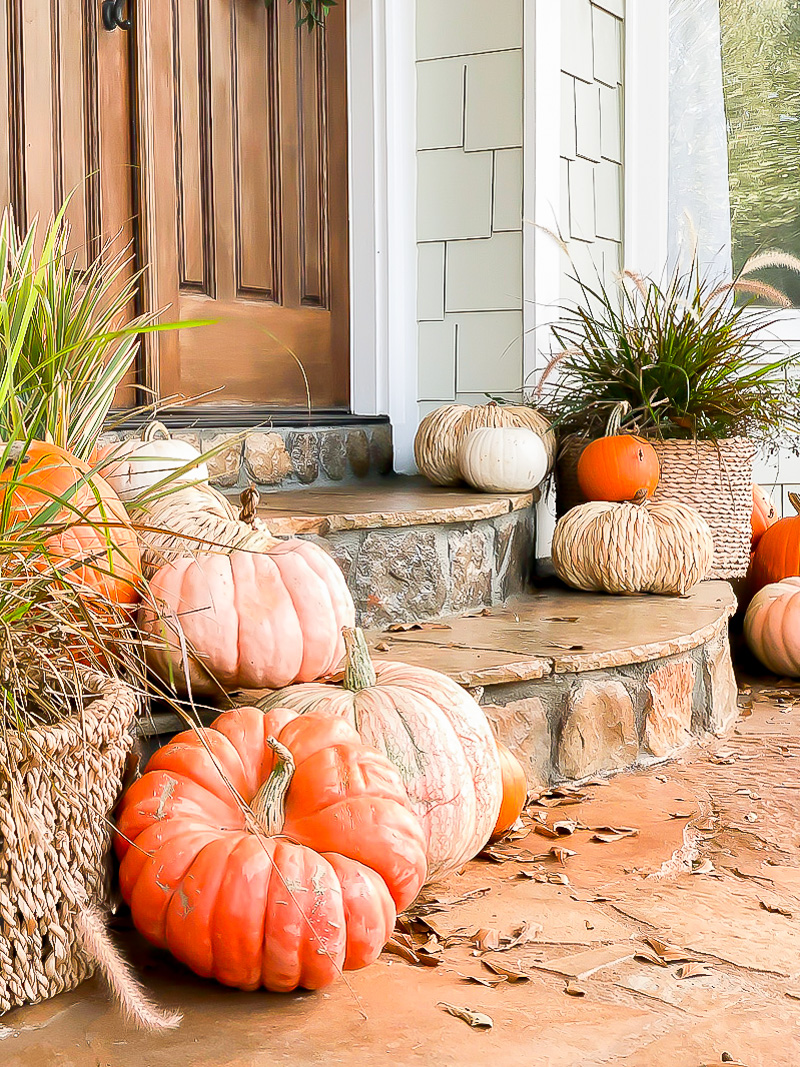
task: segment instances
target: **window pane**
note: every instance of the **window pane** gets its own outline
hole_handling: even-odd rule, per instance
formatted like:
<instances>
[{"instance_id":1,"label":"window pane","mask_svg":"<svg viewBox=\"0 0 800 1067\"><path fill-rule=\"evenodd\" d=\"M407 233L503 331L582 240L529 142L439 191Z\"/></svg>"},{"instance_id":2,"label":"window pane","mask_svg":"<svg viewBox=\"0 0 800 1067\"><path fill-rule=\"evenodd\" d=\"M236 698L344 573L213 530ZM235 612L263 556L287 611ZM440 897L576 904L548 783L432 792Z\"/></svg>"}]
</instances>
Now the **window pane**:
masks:
<instances>
[{"instance_id":1,"label":"window pane","mask_svg":"<svg viewBox=\"0 0 800 1067\"><path fill-rule=\"evenodd\" d=\"M720 0L724 86L728 136L734 271L738 272L752 254L774 250L800 257L800 4L795 0ZM754 276L779 288L800 307L800 275L780 266L760 271Z\"/></svg>"}]
</instances>

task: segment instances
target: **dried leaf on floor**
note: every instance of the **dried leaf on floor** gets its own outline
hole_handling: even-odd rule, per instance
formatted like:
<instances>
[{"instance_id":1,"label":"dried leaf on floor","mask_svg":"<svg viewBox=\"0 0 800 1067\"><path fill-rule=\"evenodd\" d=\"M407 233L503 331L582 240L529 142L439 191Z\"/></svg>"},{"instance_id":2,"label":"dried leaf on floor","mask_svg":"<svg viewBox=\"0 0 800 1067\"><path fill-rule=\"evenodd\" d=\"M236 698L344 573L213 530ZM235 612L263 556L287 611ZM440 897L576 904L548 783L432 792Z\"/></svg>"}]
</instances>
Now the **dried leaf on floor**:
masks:
<instances>
[{"instance_id":1,"label":"dried leaf on floor","mask_svg":"<svg viewBox=\"0 0 800 1067\"><path fill-rule=\"evenodd\" d=\"M711 875L720 877L711 860L707 858L699 859L693 861L691 873L693 875Z\"/></svg>"},{"instance_id":2,"label":"dried leaf on floor","mask_svg":"<svg viewBox=\"0 0 800 1067\"><path fill-rule=\"evenodd\" d=\"M513 930L509 938L504 937L501 942L500 951L506 951L524 944L534 939L537 933L542 932L542 926L539 924L534 924L524 920L520 925Z\"/></svg>"},{"instance_id":3,"label":"dried leaf on floor","mask_svg":"<svg viewBox=\"0 0 800 1067\"><path fill-rule=\"evenodd\" d=\"M467 982L477 984L486 987L493 988L506 982L506 978L498 975L469 975L458 972L458 977Z\"/></svg>"},{"instance_id":4,"label":"dried leaf on floor","mask_svg":"<svg viewBox=\"0 0 800 1067\"><path fill-rule=\"evenodd\" d=\"M437 937L438 936L432 934L424 944L415 948L418 955L437 956L443 952L444 947Z\"/></svg>"},{"instance_id":5,"label":"dried leaf on floor","mask_svg":"<svg viewBox=\"0 0 800 1067\"><path fill-rule=\"evenodd\" d=\"M490 1016L465 1007L461 1007L444 1002L439 1002L438 1006L442 1008L444 1011L465 1022L474 1029L489 1030L493 1028L493 1021Z\"/></svg>"},{"instance_id":6,"label":"dried leaf on floor","mask_svg":"<svg viewBox=\"0 0 800 1067\"><path fill-rule=\"evenodd\" d=\"M690 953L672 944L664 942L652 936L647 936L643 939L654 951L661 959L668 963L687 962L700 962L697 958Z\"/></svg>"},{"instance_id":7,"label":"dried leaf on floor","mask_svg":"<svg viewBox=\"0 0 800 1067\"><path fill-rule=\"evenodd\" d=\"M491 951L499 949L501 942L500 932L495 929L491 928L478 929L470 938L473 945L481 951Z\"/></svg>"},{"instance_id":8,"label":"dried leaf on floor","mask_svg":"<svg viewBox=\"0 0 800 1067\"><path fill-rule=\"evenodd\" d=\"M550 855L562 866L566 866L567 859L576 855L575 851L560 847L553 846L550 850Z\"/></svg>"},{"instance_id":9,"label":"dried leaf on floor","mask_svg":"<svg viewBox=\"0 0 800 1067\"><path fill-rule=\"evenodd\" d=\"M557 831L544 823L536 821L533 825L533 829L536 834L551 839L556 839L560 836Z\"/></svg>"},{"instance_id":10,"label":"dried leaf on floor","mask_svg":"<svg viewBox=\"0 0 800 1067\"><path fill-rule=\"evenodd\" d=\"M553 831L559 836L571 836L578 828L578 823L573 820L561 820L553 823Z\"/></svg>"},{"instance_id":11,"label":"dried leaf on floor","mask_svg":"<svg viewBox=\"0 0 800 1067\"><path fill-rule=\"evenodd\" d=\"M430 956L420 956L407 936L396 934L384 947L384 952L401 958L412 965L433 966L438 966L440 960Z\"/></svg>"},{"instance_id":12,"label":"dried leaf on floor","mask_svg":"<svg viewBox=\"0 0 800 1067\"><path fill-rule=\"evenodd\" d=\"M676 978L680 980L696 977L712 976L713 972L706 967L703 963L695 962L691 962L682 965L677 968L675 972Z\"/></svg>"},{"instance_id":13,"label":"dried leaf on floor","mask_svg":"<svg viewBox=\"0 0 800 1067\"><path fill-rule=\"evenodd\" d=\"M390 643L386 641L379 641L374 647L376 652L386 652L390 651L391 647Z\"/></svg>"},{"instance_id":14,"label":"dried leaf on floor","mask_svg":"<svg viewBox=\"0 0 800 1067\"><path fill-rule=\"evenodd\" d=\"M733 765L736 761L736 756L730 752L723 753L712 754L709 758L711 762L717 765Z\"/></svg>"},{"instance_id":15,"label":"dried leaf on floor","mask_svg":"<svg viewBox=\"0 0 800 1067\"><path fill-rule=\"evenodd\" d=\"M536 795L529 796L527 803L543 807L555 807L581 803L590 797L586 792L578 789L571 789L567 787L555 787L543 791Z\"/></svg>"},{"instance_id":16,"label":"dried leaf on floor","mask_svg":"<svg viewBox=\"0 0 800 1067\"><path fill-rule=\"evenodd\" d=\"M585 990L581 987L573 980L569 979L566 983L564 989L565 994L574 997L583 997L586 995Z\"/></svg>"},{"instance_id":17,"label":"dried leaf on floor","mask_svg":"<svg viewBox=\"0 0 800 1067\"><path fill-rule=\"evenodd\" d=\"M641 950L636 952L633 960L650 963L664 968L668 967L667 961L655 953L650 953L645 950Z\"/></svg>"},{"instance_id":18,"label":"dried leaf on floor","mask_svg":"<svg viewBox=\"0 0 800 1067\"><path fill-rule=\"evenodd\" d=\"M783 906L779 902L760 900L759 903L761 908L771 914L778 914L790 919L793 918L793 912Z\"/></svg>"},{"instance_id":19,"label":"dried leaf on floor","mask_svg":"<svg viewBox=\"0 0 800 1067\"><path fill-rule=\"evenodd\" d=\"M452 629L451 625L439 622L413 622L409 623L395 623L388 626L384 632L393 633L400 633L416 631L443 630L448 630Z\"/></svg>"},{"instance_id":20,"label":"dried leaf on floor","mask_svg":"<svg viewBox=\"0 0 800 1067\"><path fill-rule=\"evenodd\" d=\"M758 820L758 815L754 812L749 812L744 815L745 821L752 823Z\"/></svg>"},{"instance_id":21,"label":"dried leaf on floor","mask_svg":"<svg viewBox=\"0 0 800 1067\"><path fill-rule=\"evenodd\" d=\"M694 813L693 811L678 811L669 813L670 819L679 820L690 819Z\"/></svg>"},{"instance_id":22,"label":"dried leaf on floor","mask_svg":"<svg viewBox=\"0 0 800 1067\"><path fill-rule=\"evenodd\" d=\"M784 995L791 999L800 1001L800 990L786 990Z\"/></svg>"},{"instance_id":23,"label":"dried leaf on floor","mask_svg":"<svg viewBox=\"0 0 800 1067\"><path fill-rule=\"evenodd\" d=\"M484 958L481 962L484 967L488 969L491 973L513 984L530 980L530 975L517 968L506 965L499 962Z\"/></svg>"},{"instance_id":24,"label":"dried leaf on floor","mask_svg":"<svg viewBox=\"0 0 800 1067\"><path fill-rule=\"evenodd\" d=\"M501 864L517 858L517 850L494 845L488 845L477 855L476 859Z\"/></svg>"},{"instance_id":25,"label":"dried leaf on floor","mask_svg":"<svg viewBox=\"0 0 800 1067\"><path fill-rule=\"evenodd\" d=\"M545 621L564 622L569 623L573 623L579 621L579 617L565 616L558 616L556 617L546 617Z\"/></svg>"},{"instance_id":26,"label":"dried leaf on floor","mask_svg":"<svg viewBox=\"0 0 800 1067\"><path fill-rule=\"evenodd\" d=\"M622 827L599 826L588 828L593 831L592 841L603 843L610 843L638 835L640 831L636 828Z\"/></svg>"}]
</instances>

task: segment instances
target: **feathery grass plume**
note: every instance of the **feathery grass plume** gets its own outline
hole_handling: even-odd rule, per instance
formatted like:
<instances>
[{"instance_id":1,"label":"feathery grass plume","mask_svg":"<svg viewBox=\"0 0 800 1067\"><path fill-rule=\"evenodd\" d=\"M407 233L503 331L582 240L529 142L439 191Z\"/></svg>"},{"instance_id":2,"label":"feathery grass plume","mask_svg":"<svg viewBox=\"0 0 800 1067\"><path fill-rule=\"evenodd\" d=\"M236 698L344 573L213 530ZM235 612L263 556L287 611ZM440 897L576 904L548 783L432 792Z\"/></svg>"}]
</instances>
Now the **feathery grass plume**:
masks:
<instances>
[{"instance_id":1,"label":"feathery grass plume","mask_svg":"<svg viewBox=\"0 0 800 1067\"><path fill-rule=\"evenodd\" d=\"M766 299L785 307L784 294L763 282L740 278L721 284L702 272L696 259L685 274L676 269L663 283L626 270L618 284L610 288L600 280L591 285L574 274L582 299L576 304L564 306L552 332L560 348L543 373L548 380L557 367L559 375L543 394L549 418L564 431L588 435L601 433L614 406L625 400L631 407L625 425L650 438L695 438L715 440L743 435L774 447L800 432L800 383L790 369L797 359L764 334L777 320L775 310L760 303Z\"/></svg>"}]
</instances>

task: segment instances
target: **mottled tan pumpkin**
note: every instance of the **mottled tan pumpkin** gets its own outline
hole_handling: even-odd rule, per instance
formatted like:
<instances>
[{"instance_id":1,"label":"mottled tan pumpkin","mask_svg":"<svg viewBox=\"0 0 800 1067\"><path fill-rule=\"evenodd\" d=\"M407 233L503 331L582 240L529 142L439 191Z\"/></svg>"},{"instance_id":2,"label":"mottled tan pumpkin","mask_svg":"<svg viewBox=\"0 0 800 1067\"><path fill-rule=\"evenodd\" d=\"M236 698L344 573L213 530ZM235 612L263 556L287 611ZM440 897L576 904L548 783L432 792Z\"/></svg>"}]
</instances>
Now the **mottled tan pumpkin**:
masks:
<instances>
[{"instance_id":1,"label":"mottled tan pumpkin","mask_svg":"<svg viewBox=\"0 0 800 1067\"><path fill-rule=\"evenodd\" d=\"M676 501L668 500L657 504L592 502L575 507L559 520L553 537L552 558L557 574L566 584L581 590L628 594L636 593L683 594L708 575L713 557L713 539L707 523L695 510Z\"/></svg>"},{"instance_id":2,"label":"mottled tan pumpkin","mask_svg":"<svg viewBox=\"0 0 800 1067\"><path fill-rule=\"evenodd\" d=\"M800 577L789 577L777 582L768 584L757 592L748 607L744 622L745 637L752 652L771 671L781 676L800 677Z\"/></svg>"},{"instance_id":3,"label":"mottled tan pumpkin","mask_svg":"<svg viewBox=\"0 0 800 1067\"><path fill-rule=\"evenodd\" d=\"M444 486L455 485L462 481L463 477L459 462L459 451L463 441L474 430L486 427L521 427L531 429L542 437L547 453L549 469L554 463L556 446L555 437L546 418L534 408L520 405L508 405L491 403L473 407L462 405L447 405L437 409L425 417L420 424L414 442L415 461L420 472L434 484Z\"/></svg>"}]
</instances>

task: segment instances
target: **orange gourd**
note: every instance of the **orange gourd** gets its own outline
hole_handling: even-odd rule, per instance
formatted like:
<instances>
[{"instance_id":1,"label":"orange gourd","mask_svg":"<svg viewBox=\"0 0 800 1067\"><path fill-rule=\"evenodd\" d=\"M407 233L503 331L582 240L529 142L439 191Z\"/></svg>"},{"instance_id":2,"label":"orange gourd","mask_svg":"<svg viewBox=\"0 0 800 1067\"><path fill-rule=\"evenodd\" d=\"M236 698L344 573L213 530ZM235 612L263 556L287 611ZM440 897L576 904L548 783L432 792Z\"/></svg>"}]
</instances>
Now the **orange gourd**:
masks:
<instances>
[{"instance_id":1,"label":"orange gourd","mask_svg":"<svg viewBox=\"0 0 800 1067\"><path fill-rule=\"evenodd\" d=\"M87 590L119 604L132 604L138 600L141 575L138 543L123 505L111 487L86 464L55 444L33 441L18 447L25 448L17 465L14 444L9 451L13 458L0 475L0 497L7 534L13 538L15 526L21 530L20 538L24 538L23 524L53 506L55 497L66 502L44 519L58 529L44 542L52 561L63 566L64 576Z\"/></svg>"},{"instance_id":2,"label":"orange gourd","mask_svg":"<svg viewBox=\"0 0 800 1067\"><path fill-rule=\"evenodd\" d=\"M374 962L392 933L397 915L415 899L425 875L424 837L418 821L412 813L399 775L383 756L363 744L354 729L342 720L275 710L268 715L248 706L220 715L209 729L183 732L153 755L142 778L131 786L121 801L116 848L121 859L120 886L137 928L151 943L168 950L197 974L243 990L267 989L278 992L327 987L343 969L356 969Z\"/></svg>"},{"instance_id":3,"label":"orange gourd","mask_svg":"<svg viewBox=\"0 0 800 1067\"><path fill-rule=\"evenodd\" d=\"M764 533L779 520L777 509L769 496L761 486L755 483L752 488L753 494L753 507L751 519L751 549L755 549Z\"/></svg>"},{"instance_id":4,"label":"orange gourd","mask_svg":"<svg viewBox=\"0 0 800 1067\"><path fill-rule=\"evenodd\" d=\"M627 410L627 404L621 403L614 410L607 426L606 435L591 442L585 447L578 460L577 475L581 490L587 501L625 502L634 500L643 490L647 498L653 497L661 475L657 453L651 444L642 438L632 434L620 432L621 419Z\"/></svg>"},{"instance_id":5,"label":"orange gourd","mask_svg":"<svg viewBox=\"0 0 800 1067\"><path fill-rule=\"evenodd\" d=\"M800 496L790 492L789 499L797 514L779 520L769 527L762 535L752 557L748 582L751 593L755 593L766 585L791 577L800 575Z\"/></svg>"},{"instance_id":6,"label":"orange gourd","mask_svg":"<svg viewBox=\"0 0 800 1067\"><path fill-rule=\"evenodd\" d=\"M527 796L527 784L523 768L519 761L507 747L498 742L497 747L502 778L503 792L499 815L492 836L493 840L502 836L511 829L521 815Z\"/></svg>"}]
</instances>

